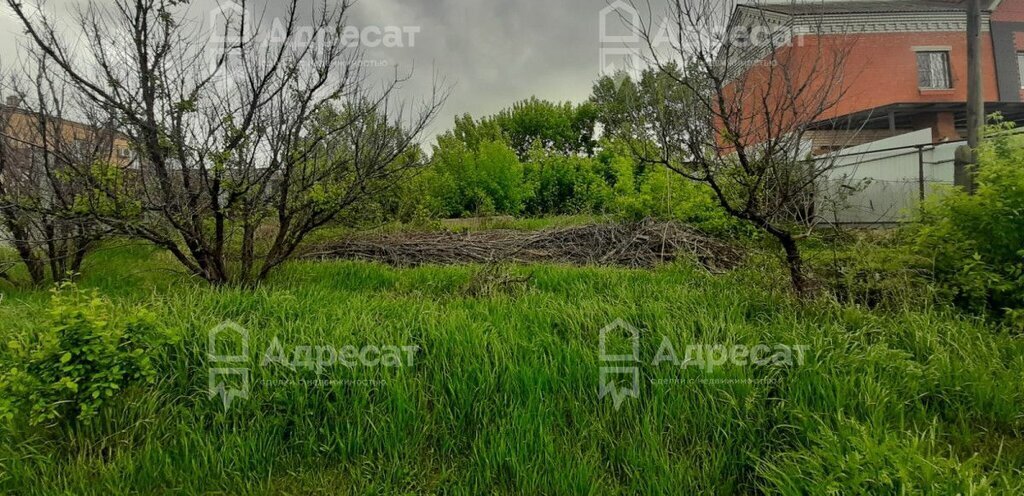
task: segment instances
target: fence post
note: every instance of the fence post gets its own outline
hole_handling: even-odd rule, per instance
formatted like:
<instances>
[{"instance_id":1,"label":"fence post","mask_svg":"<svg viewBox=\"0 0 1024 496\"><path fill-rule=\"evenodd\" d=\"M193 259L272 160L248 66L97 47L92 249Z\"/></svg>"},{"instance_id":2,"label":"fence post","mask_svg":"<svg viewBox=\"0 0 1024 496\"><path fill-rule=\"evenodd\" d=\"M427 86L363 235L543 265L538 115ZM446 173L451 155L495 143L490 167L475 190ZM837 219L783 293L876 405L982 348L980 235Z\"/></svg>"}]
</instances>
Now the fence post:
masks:
<instances>
[{"instance_id":1,"label":"fence post","mask_svg":"<svg viewBox=\"0 0 1024 496\"><path fill-rule=\"evenodd\" d=\"M924 145L918 145L919 173L919 190L920 200L923 202L926 196L925 175L924 158L923 149L924 151Z\"/></svg>"},{"instance_id":2,"label":"fence post","mask_svg":"<svg viewBox=\"0 0 1024 496\"><path fill-rule=\"evenodd\" d=\"M954 184L957 186L962 186L968 194L974 194L974 187L971 166L976 163L976 151L965 145L957 148L955 153L954 172Z\"/></svg>"}]
</instances>

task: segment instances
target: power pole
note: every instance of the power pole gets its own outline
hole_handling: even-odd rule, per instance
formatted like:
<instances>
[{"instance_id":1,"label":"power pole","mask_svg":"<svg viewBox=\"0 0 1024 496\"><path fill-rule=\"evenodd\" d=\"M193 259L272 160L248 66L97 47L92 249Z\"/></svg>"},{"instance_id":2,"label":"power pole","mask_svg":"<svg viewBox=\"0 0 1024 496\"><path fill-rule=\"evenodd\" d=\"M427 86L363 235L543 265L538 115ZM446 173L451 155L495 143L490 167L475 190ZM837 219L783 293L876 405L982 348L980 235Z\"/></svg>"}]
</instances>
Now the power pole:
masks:
<instances>
[{"instance_id":1,"label":"power pole","mask_svg":"<svg viewBox=\"0 0 1024 496\"><path fill-rule=\"evenodd\" d=\"M957 150L954 175L956 184L964 187L969 192L973 192L974 188L973 173L968 169L977 162L977 150L980 144L982 129L985 122L985 112L981 50L981 41L982 22L980 0L967 0L967 54L968 74L967 91L968 95L967 108L967 146Z\"/></svg>"}]
</instances>

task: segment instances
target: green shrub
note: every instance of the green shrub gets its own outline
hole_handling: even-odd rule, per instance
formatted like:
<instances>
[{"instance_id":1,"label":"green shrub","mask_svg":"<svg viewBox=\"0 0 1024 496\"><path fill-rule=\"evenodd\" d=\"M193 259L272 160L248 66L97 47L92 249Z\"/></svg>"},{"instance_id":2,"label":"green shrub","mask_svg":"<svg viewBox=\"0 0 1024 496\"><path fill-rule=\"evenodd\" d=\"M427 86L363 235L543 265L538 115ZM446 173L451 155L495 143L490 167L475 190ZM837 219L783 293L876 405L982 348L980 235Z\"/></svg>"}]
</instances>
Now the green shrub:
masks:
<instances>
[{"instance_id":1,"label":"green shrub","mask_svg":"<svg viewBox=\"0 0 1024 496\"><path fill-rule=\"evenodd\" d=\"M454 138L441 138L436 148L431 166L418 191L405 191L411 198L432 196L433 200L422 200L434 207L438 216L446 218L500 214L517 215L523 208L523 198L526 193L523 184L523 168L514 151L505 144L498 141L486 141L480 144L478 149L472 149Z\"/></svg>"},{"instance_id":2,"label":"green shrub","mask_svg":"<svg viewBox=\"0 0 1024 496\"><path fill-rule=\"evenodd\" d=\"M976 171L976 192L972 196L959 189L932 198L923 204L915 234L915 244L918 252L932 260L936 278L949 292L959 306L973 311L986 312L1013 318L1024 308L1024 166L1024 141L1019 137L1003 132L984 143L979 151L979 165ZM996 130L1007 131L1010 126L1001 124Z\"/></svg>"},{"instance_id":3,"label":"green shrub","mask_svg":"<svg viewBox=\"0 0 1024 496\"><path fill-rule=\"evenodd\" d=\"M905 239L876 239L878 233L854 233L854 240L846 239L829 242L833 246L810 249L807 257L815 275L829 286L834 297L841 303L863 306L869 308L890 308L894 309L917 308L933 303L938 297L928 276L929 261L906 249Z\"/></svg>"},{"instance_id":4,"label":"green shrub","mask_svg":"<svg viewBox=\"0 0 1024 496\"><path fill-rule=\"evenodd\" d=\"M85 420L96 415L101 408L129 386L139 383L151 383L155 377L152 362L153 340L157 326L155 316L148 311L139 310L128 316L118 316L110 302L98 296L96 292L79 291L71 282L54 289L51 301L51 328L41 336L36 344L30 346L18 341L7 343L14 361L0 378L0 417L10 421L26 421L31 425L51 424L63 421Z\"/></svg>"},{"instance_id":5,"label":"green shrub","mask_svg":"<svg viewBox=\"0 0 1024 496\"><path fill-rule=\"evenodd\" d=\"M616 197L615 210L621 218L627 221L637 221L646 218L654 218L664 220L675 220L692 225L710 233L725 235L747 237L752 236L754 231L745 223L728 215L715 199L711 190L705 185L694 182L661 168L649 170L636 178L637 184L634 192Z\"/></svg>"},{"instance_id":6,"label":"green shrub","mask_svg":"<svg viewBox=\"0 0 1024 496\"><path fill-rule=\"evenodd\" d=\"M535 148L530 155L530 159L524 166L524 178L529 195L525 203L526 213L537 216L546 215L571 215L585 213L603 213L608 209L613 193L601 169L602 165L591 157L569 156L550 152L540 148Z\"/></svg>"},{"instance_id":7,"label":"green shrub","mask_svg":"<svg viewBox=\"0 0 1024 496\"><path fill-rule=\"evenodd\" d=\"M709 188L634 160L630 145L614 139L603 139L598 146L586 135L578 135L565 120L547 115L548 106L531 104L518 109L515 120L507 116L478 122L467 116L457 118L455 129L439 137L429 166L421 173L402 182L395 211L399 221L408 222L417 211L425 211L433 218L454 218L499 215L526 215L536 217L555 215L614 214L631 221L649 218L684 221L711 232L748 235L753 231L727 215L719 206ZM579 112L581 118L590 119L590 110L583 106L578 109L564 107L565 112ZM569 134L583 140L568 139Z\"/></svg>"},{"instance_id":8,"label":"green shrub","mask_svg":"<svg viewBox=\"0 0 1024 496\"><path fill-rule=\"evenodd\" d=\"M759 465L759 490L764 494L966 494L974 492L981 494L993 492L998 483L985 476L983 467L977 460L954 458L936 448L929 438L910 439L894 436L880 436L868 427L847 419L841 419L837 429L823 428L821 432L812 433L813 444L797 451L783 453Z\"/></svg>"}]
</instances>

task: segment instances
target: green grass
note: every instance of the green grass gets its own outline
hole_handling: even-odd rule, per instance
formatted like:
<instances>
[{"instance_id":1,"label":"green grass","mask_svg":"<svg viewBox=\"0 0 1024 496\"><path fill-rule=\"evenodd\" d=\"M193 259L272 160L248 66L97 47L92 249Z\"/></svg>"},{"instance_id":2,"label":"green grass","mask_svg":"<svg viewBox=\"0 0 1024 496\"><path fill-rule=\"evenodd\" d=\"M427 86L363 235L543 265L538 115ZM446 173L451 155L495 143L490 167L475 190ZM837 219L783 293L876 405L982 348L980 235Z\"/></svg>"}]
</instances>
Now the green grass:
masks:
<instances>
[{"instance_id":1,"label":"green grass","mask_svg":"<svg viewBox=\"0 0 1024 496\"><path fill-rule=\"evenodd\" d=\"M398 493L508 494L703 493L866 494L1020 494L1024 489L1024 341L986 324L936 308L925 307L885 313L823 302L800 306L786 296L780 270L751 267L714 277L684 263L650 271L550 266L517 267L508 270L533 277L527 284L481 294L470 290L482 271L476 267L393 269L365 263L290 263L260 290L211 289L176 272L167 256L147 248L127 246L104 249L89 259L81 286L98 289L123 308L144 305L157 313L171 339L157 364L161 375L155 386L130 390L95 422L52 429L3 431L0 446L0 494L217 493L221 494ZM317 373L257 364L275 336L290 350L296 345L415 345L422 348L411 368L334 368L322 377L343 382L326 388L297 384L296 379L317 379ZM687 344L797 344L809 347L806 363L790 367L725 366L713 372L651 363L665 335L682 357ZM236 400L229 412L208 395L207 331L227 319L249 329L254 363L250 398ZM641 395L616 409L611 399L598 399L599 368L598 330L620 317L641 329ZM2 287L0 344L16 338L29 341L47 329L47 292ZM0 351L0 365L11 356Z\"/></svg>"},{"instance_id":2,"label":"green grass","mask_svg":"<svg viewBox=\"0 0 1024 496\"><path fill-rule=\"evenodd\" d=\"M456 219L434 220L420 224L412 223L391 222L375 226L343 227L330 227L316 231L306 239L306 244L314 244L318 242L333 240L340 237L356 235L387 235L411 232L434 231L473 232L491 230L535 231L554 228L573 227L605 222L616 222L615 216L606 215L582 215L551 216L530 218L503 216Z\"/></svg>"}]
</instances>

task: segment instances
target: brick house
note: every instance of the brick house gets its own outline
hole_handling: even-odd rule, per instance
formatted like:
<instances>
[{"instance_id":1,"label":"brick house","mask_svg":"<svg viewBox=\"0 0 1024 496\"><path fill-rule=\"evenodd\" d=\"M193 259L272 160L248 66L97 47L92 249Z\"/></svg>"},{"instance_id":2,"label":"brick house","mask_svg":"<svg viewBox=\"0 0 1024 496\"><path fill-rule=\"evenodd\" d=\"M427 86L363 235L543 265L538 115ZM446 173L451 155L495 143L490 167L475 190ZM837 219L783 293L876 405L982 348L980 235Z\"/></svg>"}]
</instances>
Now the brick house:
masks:
<instances>
[{"instance_id":1,"label":"brick house","mask_svg":"<svg viewBox=\"0 0 1024 496\"><path fill-rule=\"evenodd\" d=\"M923 129L932 129L934 142L956 141L965 136L967 87L966 34L966 2L929 0L876 0L845 2L784 2L737 6L732 15L731 25L764 23L802 34L803 39L786 49L795 51L813 50L822 43L844 43L847 47L844 68L846 90L841 100L821 118L830 124L810 133L816 150L838 149ZM982 0L984 93L987 113L1000 112L1009 120L1024 124L1024 0Z\"/></svg>"},{"instance_id":2,"label":"brick house","mask_svg":"<svg viewBox=\"0 0 1024 496\"><path fill-rule=\"evenodd\" d=\"M133 163L134 154L126 137L109 129L65 119L54 117L41 118L40 114L21 105L21 100L15 96L9 96L0 107L0 136L3 140L2 145L7 158L28 163L38 159L44 148L49 148L51 153L56 153L81 155L85 158L94 157L108 157L109 162L123 168L128 167ZM43 130L47 132L48 136L44 141Z\"/></svg>"}]
</instances>

